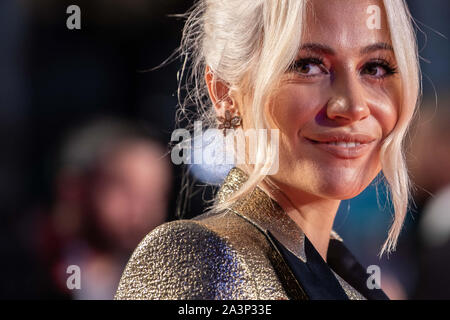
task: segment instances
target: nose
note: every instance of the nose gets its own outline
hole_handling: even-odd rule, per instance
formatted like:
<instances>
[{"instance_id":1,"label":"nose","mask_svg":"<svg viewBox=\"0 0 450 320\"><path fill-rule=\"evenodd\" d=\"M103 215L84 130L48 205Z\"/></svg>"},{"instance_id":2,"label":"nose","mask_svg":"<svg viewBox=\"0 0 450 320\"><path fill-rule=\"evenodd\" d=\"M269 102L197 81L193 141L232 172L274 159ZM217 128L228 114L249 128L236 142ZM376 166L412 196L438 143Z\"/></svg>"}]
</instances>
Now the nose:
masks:
<instances>
[{"instance_id":1,"label":"nose","mask_svg":"<svg viewBox=\"0 0 450 320\"><path fill-rule=\"evenodd\" d=\"M362 86L357 82L360 80L347 77L338 82L336 79L334 94L327 104L326 113L328 118L343 124L351 123L365 119L370 115L370 109L365 99L364 98Z\"/></svg>"}]
</instances>

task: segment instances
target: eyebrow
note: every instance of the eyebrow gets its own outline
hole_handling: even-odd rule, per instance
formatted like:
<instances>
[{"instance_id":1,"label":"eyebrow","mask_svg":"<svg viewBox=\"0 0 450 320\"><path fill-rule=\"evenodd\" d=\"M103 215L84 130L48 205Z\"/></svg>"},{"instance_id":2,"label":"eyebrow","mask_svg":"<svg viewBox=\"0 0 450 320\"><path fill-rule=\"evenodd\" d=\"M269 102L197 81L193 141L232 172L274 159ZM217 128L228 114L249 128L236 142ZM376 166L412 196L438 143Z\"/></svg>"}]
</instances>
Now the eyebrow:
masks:
<instances>
[{"instance_id":1,"label":"eyebrow","mask_svg":"<svg viewBox=\"0 0 450 320\"><path fill-rule=\"evenodd\" d=\"M333 55L335 55L335 51L330 47L322 44L316 43L306 43L302 45L301 44L300 50L313 51L324 54Z\"/></svg>"},{"instance_id":2,"label":"eyebrow","mask_svg":"<svg viewBox=\"0 0 450 320\"><path fill-rule=\"evenodd\" d=\"M317 43L304 43L300 48L300 50L312 51L324 54L330 55L334 55L336 54L335 50L330 47L329 46ZM393 48L390 44L383 42L379 42L367 46L361 49L360 52L361 55L367 54L376 51L381 50L385 50L394 51Z\"/></svg>"},{"instance_id":3,"label":"eyebrow","mask_svg":"<svg viewBox=\"0 0 450 320\"><path fill-rule=\"evenodd\" d=\"M392 46L390 44L382 42L380 42L367 46L360 50L360 54L362 55L370 53L375 51L382 50L394 51Z\"/></svg>"}]
</instances>

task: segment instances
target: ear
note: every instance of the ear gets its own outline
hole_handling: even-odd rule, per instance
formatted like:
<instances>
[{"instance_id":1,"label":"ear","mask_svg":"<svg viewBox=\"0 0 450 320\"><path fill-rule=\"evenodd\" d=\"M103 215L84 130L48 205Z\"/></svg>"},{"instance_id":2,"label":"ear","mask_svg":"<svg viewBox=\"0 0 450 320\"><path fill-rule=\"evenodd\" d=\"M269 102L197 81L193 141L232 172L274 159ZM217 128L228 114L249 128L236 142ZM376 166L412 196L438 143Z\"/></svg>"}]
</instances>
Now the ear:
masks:
<instances>
[{"instance_id":1,"label":"ear","mask_svg":"<svg viewBox=\"0 0 450 320\"><path fill-rule=\"evenodd\" d=\"M234 102L230 95L230 90L227 84L223 81L217 78L217 77L208 65L205 69L205 80L207 85L209 96L212 102L218 116L224 116L226 110L232 109L234 106Z\"/></svg>"}]
</instances>

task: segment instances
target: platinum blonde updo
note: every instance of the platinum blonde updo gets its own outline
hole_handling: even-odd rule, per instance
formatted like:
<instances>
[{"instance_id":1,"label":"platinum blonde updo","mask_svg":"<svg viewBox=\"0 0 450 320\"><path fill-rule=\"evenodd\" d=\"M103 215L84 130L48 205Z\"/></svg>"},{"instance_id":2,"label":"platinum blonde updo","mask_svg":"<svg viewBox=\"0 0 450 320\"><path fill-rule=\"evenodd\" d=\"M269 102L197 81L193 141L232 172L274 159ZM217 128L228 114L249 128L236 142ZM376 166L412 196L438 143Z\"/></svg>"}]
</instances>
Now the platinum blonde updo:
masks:
<instances>
[{"instance_id":1,"label":"platinum blonde updo","mask_svg":"<svg viewBox=\"0 0 450 320\"><path fill-rule=\"evenodd\" d=\"M251 97L249 105L242 106L254 115L254 129L269 129L267 115L265 111L270 94L282 75L294 61L302 41L302 33L306 31L304 24L307 6L312 0L198 0L186 15L187 19L183 32L181 46L177 52L182 59L183 64L178 76L179 83L178 94L180 105L177 115L178 122L184 125L187 121L189 127L197 120L202 120L204 125L211 128L217 127L214 107L209 97L205 76L207 67L216 79L226 84L231 95L235 92ZM398 121L394 129L383 143L380 158L383 173L389 189L395 213L387 238L379 254L394 251L407 210L410 193L410 183L404 157L404 139L418 103L421 89L417 47L413 20L404 0L383 0L394 50L402 83L403 92ZM269 141L257 141L256 163L249 172L249 178L242 188L222 203L216 202L212 208L212 212L220 212L245 195L264 179L271 167L276 154Z\"/></svg>"}]
</instances>

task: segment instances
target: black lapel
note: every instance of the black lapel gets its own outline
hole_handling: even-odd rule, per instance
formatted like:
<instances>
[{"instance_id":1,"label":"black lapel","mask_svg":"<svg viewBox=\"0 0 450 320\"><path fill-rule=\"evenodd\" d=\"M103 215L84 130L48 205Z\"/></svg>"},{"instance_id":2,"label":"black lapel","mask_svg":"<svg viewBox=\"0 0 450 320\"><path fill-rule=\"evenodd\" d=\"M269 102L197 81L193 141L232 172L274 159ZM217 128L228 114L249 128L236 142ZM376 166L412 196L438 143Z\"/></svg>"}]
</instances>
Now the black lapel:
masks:
<instances>
[{"instance_id":1,"label":"black lapel","mask_svg":"<svg viewBox=\"0 0 450 320\"><path fill-rule=\"evenodd\" d=\"M329 245L327 256L328 265L341 277L349 284L363 295L367 300L389 300L389 299L382 289L369 289L367 282L369 275L366 270L356 259L341 241L331 239Z\"/></svg>"},{"instance_id":2,"label":"black lapel","mask_svg":"<svg viewBox=\"0 0 450 320\"><path fill-rule=\"evenodd\" d=\"M345 292L336 278L320 255L315 249L307 238L305 236L305 243L306 263L302 261L288 250L269 232L269 235L286 262L299 283L305 292L311 300L349 300Z\"/></svg>"}]
</instances>

